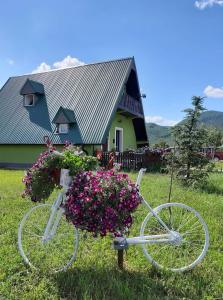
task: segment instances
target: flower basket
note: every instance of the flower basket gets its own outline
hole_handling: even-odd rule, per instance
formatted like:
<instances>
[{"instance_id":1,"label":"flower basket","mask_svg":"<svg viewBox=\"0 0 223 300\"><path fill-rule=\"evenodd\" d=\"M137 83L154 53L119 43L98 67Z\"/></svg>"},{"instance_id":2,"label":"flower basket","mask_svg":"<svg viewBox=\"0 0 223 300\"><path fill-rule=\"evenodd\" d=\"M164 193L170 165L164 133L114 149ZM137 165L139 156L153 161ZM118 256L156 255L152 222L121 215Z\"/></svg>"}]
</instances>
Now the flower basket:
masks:
<instances>
[{"instance_id":1,"label":"flower basket","mask_svg":"<svg viewBox=\"0 0 223 300\"><path fill-rule=\"evenodd\" d=\"M28 169L24 178L23 177L23 182L25 185L25 189L22 195L24 197L29 197L32 201L37 202L43 201L47 199L51 194L55 188L68 187L72 180L71 176L75 176L79 172L88 170L93 169L97 166L97 161L96 157L86 156L80 148L70 145L66 146L61 153L56 151L56 148L50 144L48 147L48 151L41 153L37 160L29 170Z\"/></svg>"},{"instance_id":2,"label":"flower basket","mask_svg":"<svg viewBox=\"0 0 223 300\"><path fill-rule=\"evenodd\" d=\"M135 186L129 179L127 174L120 174L112 170L110 171L102 171L95 174L92 172L81 172L75 176L67 193L67 202L64 204L66 219L78 228L86 230L90 232L95 236L99 235L104 236L110 233L116 236L121 236L127 233L132 224L133 220L132 214L141 202L141 198Z\"/></svg>"}]
</instances>

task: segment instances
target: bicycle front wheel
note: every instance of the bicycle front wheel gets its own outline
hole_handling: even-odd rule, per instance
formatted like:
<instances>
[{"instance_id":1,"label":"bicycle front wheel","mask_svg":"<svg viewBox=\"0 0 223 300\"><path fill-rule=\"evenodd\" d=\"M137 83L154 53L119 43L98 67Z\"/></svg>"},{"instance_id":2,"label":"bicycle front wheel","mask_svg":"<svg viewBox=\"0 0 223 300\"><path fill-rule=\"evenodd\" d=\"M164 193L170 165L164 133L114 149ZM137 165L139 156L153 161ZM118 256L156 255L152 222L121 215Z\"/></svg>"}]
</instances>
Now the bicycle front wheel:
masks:
<instances>
[{"instance_id":1,"label":"bicycle front wheel","mask_svg":"<svg viewBox=\"0 0 223 300\"><path fill-rule=\"evenodd\" d=\"M176 272L183 272L191 269L197 265L204 257L207 251L209 243L209 235L207 226L200 214L194 209L184 204L178 203L168 203L161 205L154 209L155 212L168 227L177 238L171 242L144 244L142 244L143 251L146 257L155 267L162 268ZM142 224L140 234L141 236L152 235L167 234L167 230L160 224L155 216L151 213L149 213Z\"/></svg>"},{"instance_id":2,"label":"bicycle front wheel","mask_svg":"<svg viewBox=\"0 0 223 300\"><path fill-rule=\"evenodd\" d=\"M20 253L26 263L31 267L35 269L39 269L52 272L57 272L66 270L72 263L75 259L78 245L78 232L75 227L67 222L65 216L62 215L55 233L51 238L45 241L43 237L51 212L51 205L43 204L32 208L25 214L19 226L18 237L18 244Z\"/></svg>"}]
</instances>

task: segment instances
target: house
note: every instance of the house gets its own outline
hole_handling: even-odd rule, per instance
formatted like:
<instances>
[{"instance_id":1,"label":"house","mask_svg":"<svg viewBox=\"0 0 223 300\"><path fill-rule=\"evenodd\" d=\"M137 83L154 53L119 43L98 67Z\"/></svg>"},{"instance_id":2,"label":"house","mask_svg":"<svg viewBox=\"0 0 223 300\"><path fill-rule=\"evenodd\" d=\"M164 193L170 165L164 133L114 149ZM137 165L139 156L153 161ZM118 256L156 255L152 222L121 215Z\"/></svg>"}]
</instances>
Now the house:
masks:
<instances>
[{"instance_id":1,"label":"house","mask_svg":"<svg viewBox=\"0 0 223 300\"><path fill-rule=\"evenodd\" d=\"M127 58L110 61L88 64L80 66L54 70L41 73L10 77L0 91L0 167L26 167L35 160L37 156L45 147L45 141L48 137L55 145L61 146L67 141L82 146L84 151L89 154L93 154L96 149L123 151L147 144L147 136L142 102L134 58Z\"/></svg>"}]
</instances>

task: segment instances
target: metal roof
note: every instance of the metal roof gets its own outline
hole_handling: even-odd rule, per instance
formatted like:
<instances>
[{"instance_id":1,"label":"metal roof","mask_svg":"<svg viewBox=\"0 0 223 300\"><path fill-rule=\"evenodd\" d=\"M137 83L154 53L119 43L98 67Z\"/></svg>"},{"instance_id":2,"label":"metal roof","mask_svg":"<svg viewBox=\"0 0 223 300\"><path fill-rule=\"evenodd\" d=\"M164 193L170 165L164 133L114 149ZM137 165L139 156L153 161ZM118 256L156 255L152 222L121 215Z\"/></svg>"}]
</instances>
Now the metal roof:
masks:
<instances>
[{"instance_id":1,"label":"metal roof","mask_svg":"<svg viewBox=\"0 0 223 300\"><path fill-rule=\"evenodd\" d=\"M40 73L24 75L10 78L0 91L0 144L43 144L43 136L49 136L55 144L60 144L68 140L74 143L81 144L100 144L105 142L112 119L116 111L118 103L123 92L124 85L134 64L134 58L128 58L117 60L79 66ZM66 109L74 111L76 122L71 128L68 134L60 135L55 133L56 125L52 122L58 111L61 106ZM23 96L19 93L27 80L28 79L44 86L44 95L39 95L35 106L31 107L24 107L23 102Z\"/></svg>"}]
</instances>

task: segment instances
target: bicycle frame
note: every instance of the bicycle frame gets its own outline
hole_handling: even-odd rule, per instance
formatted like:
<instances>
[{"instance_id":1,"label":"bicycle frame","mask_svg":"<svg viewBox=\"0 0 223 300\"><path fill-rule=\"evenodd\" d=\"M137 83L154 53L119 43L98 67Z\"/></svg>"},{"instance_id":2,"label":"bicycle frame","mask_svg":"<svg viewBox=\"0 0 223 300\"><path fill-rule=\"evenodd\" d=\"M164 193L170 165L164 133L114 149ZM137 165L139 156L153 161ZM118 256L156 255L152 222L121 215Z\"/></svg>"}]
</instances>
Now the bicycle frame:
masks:
<instances>
[{"instance_id":1,"label":"bicycle frame","mask_svg":"<svg viewBox=\"0 0 223 300\"><path fill-rule=\"evenodd\" d=\"M61 204L65 195L65 194L64 190L63 192L60 192L57 198L54 202L51 208L51 213L48 222L46 226L42 240L45 242L49 241L55 234L61 218L64 212L64 209L60 207Z\"/></svg>"},{"instance_id":2,"label":"bicycle frame","mask_svg":"<svg viewBox=\"0 0 223 300\"><path fill-rule=\"evenodd\" d=\"M54 202L51 208L51 213L43 235L43 242L49 241L55 234L61 218L64 212L64 209L60 207L61 204L64 198L69 185L70 180L68 171L61 174L61 181L64 191L60 192L57 198ZM158 243L172 243L179 238L179 233L171 231L168 227L157 214L148 203L140 193L144 203L151 213L157 220L165 229L168 233L158 235L136 236L137 237L126 238L127 244L135 244ZM140 169L139 173L137 178L136 185L139 188L144 173L147 169Z\"/></svg>"},{"instance_id":3,"label":"bicycle frame","mask_svg":"<svg viewBox=\"0 0 223 300\"><path fill-rule=\"evenodd\" d=\"M70 184L72 179L69 175L69 170L65 169L62 169L61 172L60 180L60 184L63 188L63 191L59 193L58 197L57 198L54 202L51 208L51 213L43 235L43 242L46 242L50 240L55 234L62 216L64 212L64 209L60 207L61 204L65 196Z\"/></svg>"},{"instance_id":4,"label":"bicycle frame","mask_svg":"<svg viewBox=\"0 0 223 300\"><path fill-rule=\"evenodd\" d=\"M139 193L143 200L144 205L148 208L151 213L157 220L166 230L167 232L166 234L156 235L139 236L135 237L127 238L126 240L127 244L137 244L156 243L172 243L179 238L179 234L176 232L171 231L168 227L157 214L141 194L140 191ZM143 174L146 170L147 169L140 169L136 182L136 185L139 189Z\"/></svg>"}]
</instances>

